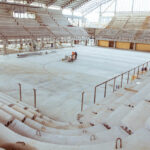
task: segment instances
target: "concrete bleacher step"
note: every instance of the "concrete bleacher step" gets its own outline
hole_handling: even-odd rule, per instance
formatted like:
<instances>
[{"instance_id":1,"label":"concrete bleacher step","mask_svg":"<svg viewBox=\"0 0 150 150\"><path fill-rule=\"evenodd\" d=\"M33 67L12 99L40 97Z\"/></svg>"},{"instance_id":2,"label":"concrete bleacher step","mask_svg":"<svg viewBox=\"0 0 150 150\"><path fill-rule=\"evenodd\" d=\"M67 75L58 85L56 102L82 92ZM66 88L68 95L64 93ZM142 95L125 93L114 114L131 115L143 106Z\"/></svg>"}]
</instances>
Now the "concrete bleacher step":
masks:
<instances>
[{"instance_id":1,"label":"concrete bleacher step","mask_svg":"<svg viewBox=\"0 0 150 150\"><path fill-rule=\"evenodd\" d=\"M16 105L13 105L12 108L17 111L23 114L27 117L31 119L35 119L33 118L35 117L33 113L32 113L27 110L23 109L20 107Z\"/></svg>"},{"instance_id":2,"label":"concrete bleacher step","mask_svg":"<svg viewBox=\"0 0 150 150\"><path fill-rule=\"evenodd\" d=\"M26 116L32 119L36 116L40 118L36 120L39 120L37 121L43 122L45 119L45 123L47 123L43 125L47 125L53 127L64 128L68 128L70 126L71 129L71 125L68 123L57 121L54 120L49 118L50 117L47 117L38 112L37 109L33 108L33 107L28 105L24 103L19 101L20 102L14 102L16 101L12 98L6 95L2 94L0 94L0 101L10 106L17 111L19 111L19 112L24 114ZM76 129L76 126L75 127Z\"/></svg>"},{"instance_id":3,"label":"concrete bleacher step","mask_svg":"<svg viewBox=\"0 0 150 150\"><path fill-rule=\"evenodd\" d=\"M124 138L128 135L120 129L122 128L115 127L110 130L108 130L101 132L90 135L79 136L75 136L57 135L51 134L38 131L33 129L29 127L23 123L17 120L14 120L9 126L10 129L19 134L23 136L24 136L35 139L40 141L54 143L52 144L70 145L85 145L96 144L105 142L109 142L116 139L118 137Z\"/></svg>"},{"instance_id":4,"label":"concrete bleacher step","mask_svg":"<svg viewBox=\"0 0 150 150\"><path fill-rule=\"evenodd\" d=\"M61 129L63 130L59 129L59 130L57 129L44 126L44 125L37 122L36 121L26 117L24 119L24 115L22 118L18 117L15 116L17 115L13 115L10 111L11 109L12 111L11 107L10 110L6 112L10 113L7 115L12 115L12 118L14 118L10 120L12 120L16 118L18 119L18 118L26 124L32 128L33 128L40 131L52 133L57 134L72 135L79 135L90 134L91 132L94 133L98 131L103 131L104 129L104 127L99 125L100 126L91 127L83 129L66 130L64 129L65 130ZM7 105L0 103L1 108L3 106L7 107L8 110L9 108ZM44 123L44 120L43 121Z\"/></svg>"},{"instance_id":5,"label":"concrete bleacher step","mask_svg":"<svg viewBox=\"0 0 150 150\"><path fill-rule=\"evenodd\" d=\"M105 122L111 126L111 127L114 126L121 126L121 122L122 118L123 118L134 108L130 108L132 107L121 105L123 106L118 107L115 111L110 114L105 121Z\"/></svg>"},{"instance_id":6,"label":"concrete bleacher step","mask_svg":"<svg viewBox=\"0 0 150 150\"><path fill-rule=\"evenodd\" d=\"M145 76L147 77L145 78L146 77L142 78L141 78L137 80L134 80L136 81L129 83L131 84L126 85L125 88L131 89L131 91L125 90L126 89L121 89L121 93L123 95L119 98L115 99L112 99L116 101L114 102L118 102L118 103L123 101L127 102L125 101L128 101L123 99L127 99L137 94L139 91L140 90L144 87L145 87L145 86L148 82L149 80L148 75L149 77L149 73L148 72ZM113 102L111 98L109 98L108 102L106 98L106 103L108 104L110 100L112 104ZM132 90L134 90L138 92L132 92ZM117 92L120 93L120 90ZM105 100L103 100L104 102L105 104ZM111 96L113 96L112 94Z\"/></svg>"},{"instance_id":7,"label":"concrete bleacher step","mask_svg":"<svg viewBox=\"0 0 150 150\"><path fill-rule=\"evenodd\" d=\"M27 107L33 109L31 110L36 110L38 109L31 106L20 101L17 101L13 98L7 95L0 92L0 100L1 100L7 104L14 104L18 105L23 108Z\"/></svg>"},{"instance_id":8,"label":"concrete bleacher step","mask_svg":"<svg viewBox=\"0 0 150 150\"><path fill-rule=\"evenodd\" d=\"M149 132L150 130L150 118L149 116L145 123L145 127Z\"/></svg>"},{"instance_id":9,"label":"concrete bleacher step","mask_svg":"<svg viewBox=\"0 0 150 150\"><path fill-rule=\"evenodd\" d=\"M4 111L0 109L0 123L1 123L7 126L12 122L13 118L11 115Z\"/></svg>"},{"instance_id":10,"label":"concrete bleacher step","mask_svg":"<svg viewBox=\"0 0 150 150\"><path fill-rule=\"evenodd\" d=\"M134 132L135 131L140 128L144 127L146 121L149 117L150 111L150 102L143 101L141 102L129 113L122 119L122 123L125 127L126 126Z\"/></svg>"},{"instance_id":11,"label":"concrete bleacher step","mask_svg":"<svg viewBox=\"0 0 150 150\"><path fill-rule=\"evenodd\" d=\"M104 131L107 129L104 126L99 124L99 125L91 127L80 129L76 129L70 130L72 129L68 130L60 129L59 130L57 129L44 126L41 124L35 121L28 118L27 117L24 123L30 127L36 130L38 130L44 132L55 134L66 135L79 136L87 134L89 135L92 134L96 134L94 133Z\"/></svg>"},{"instance_id":12,"label":"concrete bleacher step","mask_svg":"<svg viewBox=\"0 0 150 150\"><path fill-rule=\"evenodd\" d=\"M138 130L132 135L127 137L123 142L123 146L124 150L149 150L150 148L150 141L149 143L150 137L150 132L147 130L143 128L142 128Z\"/></svg>"},{"instance_id":13,"label":"concrete bleacher step","mask_svg":"<svg viewBox=\"0 0 150 150\"><path fill-rule=\"evenodd\" d=\"M10 106L5 105L5 104L1 106L1 110L2 109L15 117L15 118L20 120L21 121L25 120L26 116L27 117L31 119L36 119L34 120L46 126L60 129L67 129L67 126L69 126L68 123L66 127L66 125L61 126L63 125L59 123L56 122L56 120L54 124L48 117L44 116L43 115L41 119L40 117L34 115L34 114L29 111L22 108L18 106L11 103L11 104L8 105Z\"/></svg>"},{"instance_id":14,"label":"concrete bleacher step","mask_svg":"<svg viewBox=\"0 0 150 150\"><path fill-rule=\"evenodd\" d=\"M26 144L28 144L37 150L49 149L64 150L76 150L74 149L83 150L92 150L90 149L97 150L102 149L107 150L111 150L115 148L115 141L99 144L79 146L81 145L58 145L49 143L41 142L28 138L22 136L15 133L7 128L1 124L0 125L0 131L2 131L4 132L1 132L0 141L0 146L4 144L5 143L14 143L19 142L17 141L24 142ZM8 135L10 136L7 136Z\"/></svg>"},{"instance_id":15,"label":"concrete bleacher step","mask_svg":"<svg viewBox=\"0 0 150 150\"><path fill-rule=\"evenodd\" d=\"M150 85L148 83L149 77L149 73L144 76L144 77L137 80L126 86L127 87L138 91L136 92L134 92L123 89L118 90L117 93L119 95L114 94L114 93L109 96L109 97L104 99L98 104L93 106L86 110L82 113L83 117L79 120L85 124L89 123L91 122L95 124L104 122L113 123L113 118L115 121L116 112L118 112L119 110L123 117L129 113L131 109L133 109L136 105L140 101L144 100L145 94L141 93L143 92L148 93ZM121 122L118 116L117 120L120 125ZM106 119L110 117L110 120L112 116L112 122ZM124 111L121 110L123 107Z\"/></svg>"},{"instance_id":16,"label":"concrete bleacher step","mask_svg":"<svg viewBox=\"0 0 150 150\"><path fill-rule=\"evenodd\" d=\"M11 115L15 118L21 121L24 121L26 116L23 114L17 111L6 105L4 105L0 107L0 109L1 109Z\"/></svg>"},{"instance_id":17,"label":"concrete bleacher step","mask_svg":"<svg viewBox=\"0 0 150 150\"><path fill-rule=\"evenodd\" d=\"M58 120L58 122L49 118L49 117L44 116L38 112L34 110L30 109L33 107L29 108L31 107L26 104L25 105L24 107L24 103L20 102L22 103L18 105L18 103L13 103L13 102L9 100L9 102L5 100L1 99L0 100L0 101L4 103L5 104L6 104L4 108L7 107L7 110L9 110L13 111L14 114L16 112L18 114L18 118L22 113L22 116L24 116L16 119L22 120L20 119L24 120L27 117L31 119L33 119L43 125L49 127L60 129L75 129L80 127L78 125L72 126L71 124L63 122L59 122ZM13 116L16 118L17 116ZM6 100L6 97L5 98Z\"/></svg>"}]
</instances>

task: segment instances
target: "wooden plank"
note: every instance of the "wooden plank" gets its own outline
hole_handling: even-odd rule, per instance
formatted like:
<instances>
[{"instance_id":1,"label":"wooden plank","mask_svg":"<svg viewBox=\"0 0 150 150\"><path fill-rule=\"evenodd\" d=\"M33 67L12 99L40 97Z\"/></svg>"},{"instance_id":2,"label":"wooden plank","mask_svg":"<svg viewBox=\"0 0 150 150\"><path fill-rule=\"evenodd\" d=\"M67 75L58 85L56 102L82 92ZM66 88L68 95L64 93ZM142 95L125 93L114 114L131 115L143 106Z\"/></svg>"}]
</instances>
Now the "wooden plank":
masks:
<instances>
[{"instance_id":1,"label":"wooden plank","mask_svg":"<svg viewBox=\"0 0 150 150\"><path fill-rule=\"evenodd\" d=\"M139 91L129 88L123 88L126 90L132 92L137 93Z\"/></svg>"}]
</instances>

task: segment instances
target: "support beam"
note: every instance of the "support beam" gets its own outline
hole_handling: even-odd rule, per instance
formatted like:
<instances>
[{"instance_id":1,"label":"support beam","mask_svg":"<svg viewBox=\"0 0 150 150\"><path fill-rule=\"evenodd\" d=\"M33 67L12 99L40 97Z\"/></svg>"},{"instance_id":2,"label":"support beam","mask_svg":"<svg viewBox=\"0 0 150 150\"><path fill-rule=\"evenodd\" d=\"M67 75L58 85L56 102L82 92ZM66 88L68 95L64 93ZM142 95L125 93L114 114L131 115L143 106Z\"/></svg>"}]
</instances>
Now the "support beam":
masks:
<instances>
[{"instance_id":1,"label":"support beam","mask_svg":"<svg viewBox=\"0 0 150 150\"><path fill-rule=\"evenodd\" d=\"M86 3L92 0L82 0L84 1L80 1L82 2L80 3L71 9L73 9L73 10L77 9L82 6Z\"/></svg>"},{"instance_id":2,"label":"support beam","mask_svg":"<svg viewBox=\"0 0 150 150\"><path fill-rule=\"evenodd\" d=\"M3 52L5 56L7 53L7 41L4 40L3 43Z\"/></svg>"},{"instance_id":3,"label":"support beam","mask_svg":"<svg viewBox=\"0 0 150 150\"><path fill-rule=\"evenodd\" d=\"M132 8L131 9L133 15L134 7L134 0L132 0Z\"/></svg>"},{"instance_id":4,"label":"support beam","mask_svg":"<svg viewBox=\"0 0 150 150\"><path fill-rule=\"evenodd\" d=\"M66 8L67 7L71 4L77 0L71 0L69 1L64 4L63 3L62 9Z\"/></svg>"},{"instance_id":5,"label":"support beam","mask_svg":"<svg viewBox=\"0 0 150 150\"><path fill-rule=\"evenodd\" d=\"M115 0L115 8L114 13L116 16L117 8L117 0Z\"/></svg>"},{"instance_id":6,"label":"support beam","mask_svg":"<svg viewBox=\"0 0 150 150\"><path fill-rule=\"evenodd\" d=\"M100 4L99 16L99 25L101 21L102 11L101 7L102 7Z\"/></svg>"},{"instance_id":7,"label":"support beam","mask_svg":"<svg viewBox=\"0 0 150 150\"><path fill-rule=\"evenodd\" d=\"M133 48L133 50L136 50L136 43L134 43Z\"/></svg>"},{"instance_id":8,"label":"support beam","mask_svg":"<svg viewBox=\"0 0 150 150\"><path fill-rule=\"evenodd\" d=\"M56 40L55 38L53 46L55 50L57 48L56 44Z\"/></svg>"},{"instance_id":9,"label":"support beam","mask_svg":"<svg viewBox=\"0 0 150 150\"><path fill-rule=\"evenodd\" d=\"M92 3L94 4L89 7L89 8L82 12L82 15L85 16L99 7L111 1L113 2L109 5L109 7L105 9L106 10L101 13L102 14L115 2L112 0L103 0L101 1L96 3Z\"/></svg>"},{"instance_id":10,"label":"support beam","mask_svg":"<svg viewBox=\"0 0 150 150\"><path fill-rule=\"evenodd\" d=\"M54 4L57 0L50 0L47 4L46 2L46 6L50 6Z\"/></svg>"}]
</instances>

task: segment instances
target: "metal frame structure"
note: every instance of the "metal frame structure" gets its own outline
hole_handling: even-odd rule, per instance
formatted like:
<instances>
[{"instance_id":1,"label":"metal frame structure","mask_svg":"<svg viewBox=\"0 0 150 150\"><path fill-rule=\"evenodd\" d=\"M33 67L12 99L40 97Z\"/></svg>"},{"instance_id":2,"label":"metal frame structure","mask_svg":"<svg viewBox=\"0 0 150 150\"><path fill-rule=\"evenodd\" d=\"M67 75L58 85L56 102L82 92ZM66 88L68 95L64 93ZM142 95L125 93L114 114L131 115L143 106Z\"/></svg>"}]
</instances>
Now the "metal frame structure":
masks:
<instances>
[{"instance_id":1,"label":"metal frame structure","mask_svg":"<svg viewBox=\"0 0 150 150\"><path fill-rule=\"evenodd\" d=\"M41 43L45 40L49 39L55 45L56 41L65 42L70 41L71 43L75 40L86 40L88 39L88 35L84 29L77 27L73 27L69 22L66 17L62 15L62 11L60 10L52 10L45 8L38 7L21 4L10 3L4 2L0 2L0 44L2 44L3 45L4 53L6 53L6 49L7 45L16 43L17 44L19 43L21 48L23 42L27 43L31 43L32 47L37 41L39 41L40 39ZM22 18L24 13L28 12L36 16L32 19L28 18ZM19 13L18 18L15 18L13 15L14 12Z\"/></svg>"}]
</instances>

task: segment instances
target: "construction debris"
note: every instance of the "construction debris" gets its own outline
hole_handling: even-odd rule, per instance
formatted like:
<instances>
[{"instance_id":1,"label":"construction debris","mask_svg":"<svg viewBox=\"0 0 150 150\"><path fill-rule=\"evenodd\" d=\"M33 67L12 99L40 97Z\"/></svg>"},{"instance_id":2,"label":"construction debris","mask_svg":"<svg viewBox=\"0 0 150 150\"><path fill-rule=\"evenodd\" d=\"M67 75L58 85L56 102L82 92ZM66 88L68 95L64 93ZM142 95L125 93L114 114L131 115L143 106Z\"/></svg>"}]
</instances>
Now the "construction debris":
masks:
<instances>
[{"instance_id":1,"label":"construction debris","mask_svg":"<svg viewBox=\"0 0 150 150\"><path fill-rule=\"evenodd\" d=\"M129 88L123 88L126 90L132 92L137 93L139 91Z\"/></svg>"},{"instance_id":2,"label":"construction debris","mask_svg":"<svg viewBox=\"0 0 150 150\"><path fill-rule=\"evenodd\" d=\"M32 53L28 53L22 54L17 54L17 58L22 58L30 56L33 56L42 55L42 52L36 52Z\"/></svg>"}]
</instances>

